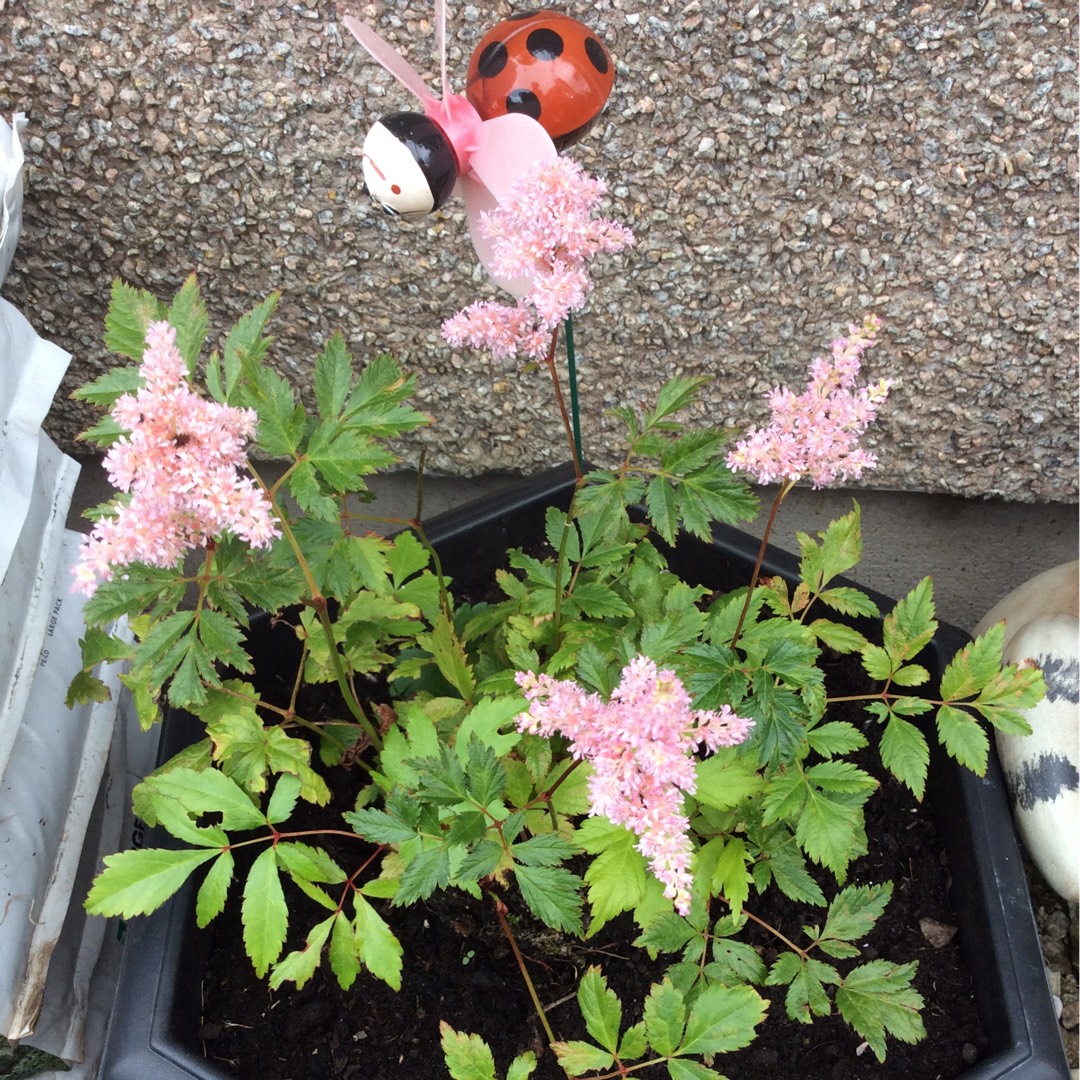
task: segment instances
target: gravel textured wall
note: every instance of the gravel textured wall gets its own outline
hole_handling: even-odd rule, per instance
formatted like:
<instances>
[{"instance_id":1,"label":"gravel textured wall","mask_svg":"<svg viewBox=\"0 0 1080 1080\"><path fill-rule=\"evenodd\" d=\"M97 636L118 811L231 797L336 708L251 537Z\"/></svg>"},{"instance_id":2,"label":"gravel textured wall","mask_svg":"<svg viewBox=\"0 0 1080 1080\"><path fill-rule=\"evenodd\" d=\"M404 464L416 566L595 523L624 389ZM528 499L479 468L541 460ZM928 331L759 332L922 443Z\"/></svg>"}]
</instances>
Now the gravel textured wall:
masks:
<instances>
[{"instance_id":1,"label":"gravel textured wall","mask_svg":"<svg viewBox=\"0 0 1080 1080\"><path fill-rule=\"evenodd\" d=\"M577 321L589 455L600 460L617 429L602 413L613 404L651 398L661 378L676 372L714 374L708 416L721 425L761 418L763 391L778 381L798 383L810 357L863 310L874 309L887 323L886 343L870 354L872 373L903 380L877 431L877 486L1035 501L1077 498L1076 6L1073 0L903 0L766 3L749 0L569 0L564 9L589 23L611 46L619 72L606 117L573 155L611 184L610 213L635 228L639 245L604 268L590 307ZM165 295L196 269L219 329L271 289L282 290L275 361L304 385L317 342L341 326L360 357L387 349L422 374L423 401L439 424L405 449L410 458L426 440L431 467L458 473L530 468L565 457L541 375L494 369L482 355L453 352L438 336L441 319L491 287L481 282L458 209L409 226L387 221L362 195L358 147L372 118L412 103L344 38L332 0L0 0L0 111L30 114L24 237L4 293L47 335L75 353L69 387L110 363L99 339L108 283L116 275ZM351 11L376 24L422 71L435 71L429 3L354 2ZM452 6L450 63L460 86L473 44L510 6L493 1ZM65 400L54 409L53 433L67 444L88 417Z\"/></svg>"}]
</instances>

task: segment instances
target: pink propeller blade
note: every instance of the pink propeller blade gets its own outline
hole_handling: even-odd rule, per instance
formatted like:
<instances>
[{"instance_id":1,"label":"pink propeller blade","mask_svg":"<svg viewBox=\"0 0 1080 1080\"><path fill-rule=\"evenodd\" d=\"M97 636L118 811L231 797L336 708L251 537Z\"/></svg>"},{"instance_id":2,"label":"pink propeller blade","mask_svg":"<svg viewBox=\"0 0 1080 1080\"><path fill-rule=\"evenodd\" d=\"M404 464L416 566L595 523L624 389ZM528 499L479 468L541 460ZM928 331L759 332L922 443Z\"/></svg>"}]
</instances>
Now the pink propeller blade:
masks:
<instances>
[{"instance_id":1,"label":"pink propeller blade","mask_svg":"<svg viewBox=\"0 0 1080 1080\"><path fill-rule=\"evenodd\" d=\"M373 29L366 24L351 16L346 16L342 19L345 25L368 54L400 83L420 100L425 109L437 102L437 98L430 91L421 75L387 42Z\"/></svg>"}]
</instances>

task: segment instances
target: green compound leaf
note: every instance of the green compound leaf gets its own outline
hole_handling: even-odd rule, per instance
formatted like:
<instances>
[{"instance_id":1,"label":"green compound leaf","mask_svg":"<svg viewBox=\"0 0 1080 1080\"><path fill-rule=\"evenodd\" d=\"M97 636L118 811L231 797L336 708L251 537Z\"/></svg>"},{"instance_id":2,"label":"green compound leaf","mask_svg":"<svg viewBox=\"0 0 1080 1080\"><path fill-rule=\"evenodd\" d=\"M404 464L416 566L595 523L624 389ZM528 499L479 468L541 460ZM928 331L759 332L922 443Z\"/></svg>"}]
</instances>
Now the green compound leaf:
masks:
<instances>
[{"instance_id":1,"label":"green compound leaf","mask_svg":"<svg viewBox=\"0 0 1080 1080\"><path fill-rule=\"evenodd\" d=\"M537 1062L535 1054L531 1051L526 1051L514 1059L508 1068L506 1080L528 1080L536 1068Z\"/></svg>"},{"instance_id":2,"label":"green compound leaf","mask_svg":"<svg viewBox=\"0 0 1080 1080\"><path fill-rule=\"evenodd\" d=\"M858 955L858 950L852 943L868 934L884 911L892 896L893 889L891 881L879 885L865 886L850 886L842 890L830 904L824 928L819 937L804 927L809 936L815 939L823 950L835 957L848 957ZM838 943L843 943L844 947L838 948Z\"/></svg>"},{"instance_id":3,"label":"green compound leaf","mask_svg":"<svg viewBox=\"0 0 1080 1080\"><path fill-rule=\"evenodd\" d=\"M312 927L308 934L303 948L289 953L279 963L275 964L268 983L272 989L277 989L286 981L293 981L298 989L302 988L311 978L321 959L323 949L335 920L335 916L331 916Z\"/></svg>"},{"instance_id":4,"label":"green compound leaf","mask_svg":"<svg viewBox=\"0 0 1080 1080\"><path fill-rule=\"evenodd\" d=\"M805 1024L810 1024L815 1016L825 1016L831 1013L831 1004L825 989L826 984L836 985L839 981L839 975L832 965L813 959L803 961L794 953L788 952L782 954L773 965L765 981L767 985L789 985L784 1004L789 1019Z\"/></svg>"},{"instance_id":5,"label":"green compound leaf","mask_svg":"<svg viewBox=\"0 0 1080 1080\"><path fill-rule=\"evenodd\" d=\"M757 1025L764 1019L768 1004L751 986L728 987L714 984L706 987L699 995L691 1006L683 1041L677 1052L681 1056L707 1056L744 1048L754 1039Z\"/></svg>"},{"instance_id":6,"label":"green compound leaf","mask_svg":"<svg viewBox=\"0 0 1080 1080\"><path fill-rule=\"evenodd\" d=\"M616 994L608 987L607 982L598 967L591 966L582 978L577 995L577 999L583 1015L588 1033L604 1048L614 1054L618 1048L619 1033L622 1021L622 1006Z\"/></svg>"},{"instance_id":7,"label":"green compound leaf","mask_svg":"<svg viewBox=\"0 0 1080 1080\"><path fill-rule=\"evenodd\" d=\"M139 849L109 855L104 858L105 869L96 877L85 902L86 911L92 915L131 917L150 913L158 908L181 887L193 870L218 854L214 849L195 850Z\"/></svg>"},{"instance_id":8,"label":"green compound leaf","mask_svg":"<svg viewBox=\"0 0 1080 1080\"><path fill-rule=\"evenodd\" d=\"M262 978L280 955L285 941L288 923L288 910L282 889L276 855L273 848L268 848L257 857L245 883L241 913L245 948L258 977Z\"/></svg>"},{"instance_id":9,"label":"green compound leaf","mask_svg":"<svg viewBox=\"0 0 1080 1080\"><path fill-rule=\"evenodd\" d=\"M208 331L209 324L206 308L202 299L195 274L191 273L170 305L166 316L167 320L176 330L176 345L185 363L189 376L194 374L199 356Z\"/></svg>"},{"instance_id":10,"label":"green compound leaf","mask_svg":"<svg viewBox=\"0 0 1080 1080\"><path fill-rule=\"evenodd\" d=\"M886 1058L885 1038L887 1034L909 1044L917 1043L926 1034L920 1011L924 1003L922 996L910 985L918 966L916 962L899 965L883 960L876 960L853 970L843 980L836 992L836 1003L841 1016L866 1040L880 1062Z\"/></svg>"},{"instance_id":11,"label":"green compound leaf","mask_svg":"<svg viewBox=\"0 0 1080 1080\"><path fill-rule=\"evenodd\" d=\"M643 1017L645 1032L649 1044L656 1053L662 1055L674 1054L682 1041L685 1027L686 1011L683 994L673 986L669 979L665 978L662 983L653 985L644 1004Z\"/></svg>"},{"instance_id":12,"label":"green compound leaf","mask_svg":"<svg viewBox=\"0 0 1080 1080\"><path fill-rule=\"evenodd\" d=\"M496 1080L494 1057L487 1043L478 1034L466 1034L455 1030L444 1021L440 1021L440 1040L446 1064L452 1080Z\"/></svg>"}]
</instances>

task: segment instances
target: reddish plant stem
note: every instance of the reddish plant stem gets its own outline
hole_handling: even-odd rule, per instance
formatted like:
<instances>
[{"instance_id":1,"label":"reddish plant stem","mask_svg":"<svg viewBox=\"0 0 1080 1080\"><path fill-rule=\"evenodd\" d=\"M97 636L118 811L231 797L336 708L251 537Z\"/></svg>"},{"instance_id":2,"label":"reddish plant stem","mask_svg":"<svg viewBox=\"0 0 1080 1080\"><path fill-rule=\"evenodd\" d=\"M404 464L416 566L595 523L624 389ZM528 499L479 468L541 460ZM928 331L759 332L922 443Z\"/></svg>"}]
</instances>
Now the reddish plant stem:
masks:
<instances>
[{"instance_id":1,"label":"reddish plant stem","mask_svg":"<svg viewBox=\"0 0 1080 1080\"><path fill-rule=\"evenodd\" d=\"M773 502L768 519L766 523L757 558L742 610L730 646L733 651L737 643L749 608L754 590L757 584L761 568L771 532L782 501L794 486L794 481L786 481L781 486Z\"/></svg>"}]
</instances>

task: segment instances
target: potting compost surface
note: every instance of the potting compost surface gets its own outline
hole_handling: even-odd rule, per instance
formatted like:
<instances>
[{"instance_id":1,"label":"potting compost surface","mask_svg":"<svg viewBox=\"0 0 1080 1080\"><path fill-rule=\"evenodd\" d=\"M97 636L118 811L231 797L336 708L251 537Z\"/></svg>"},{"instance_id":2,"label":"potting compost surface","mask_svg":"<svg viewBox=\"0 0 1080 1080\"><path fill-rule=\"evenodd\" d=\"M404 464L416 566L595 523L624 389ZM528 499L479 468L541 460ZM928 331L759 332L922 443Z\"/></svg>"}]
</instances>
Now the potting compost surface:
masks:
<instances>
[{"instance_id":1,"label":"potting compost surface","mask_svg":"<svg viewBox=\"0 0 1080 1080\"><path fill-rule=\"evenodd\" d=\"M517 966L490 904L451 890L408 908L385 907L383 912L405 950L400 993L363 972L349 992L342 991L325 961L301 991L288 984L274 992L256 978L242 950L238 895L214 925L203 991L201 1038L205 1056L243 1080L435 1080L448 1076L439 1041L440 1019L458 1031L480 1034L491 1046L500 1078L516 1055L531 1048L539 1059L534 1080L566 1080L545 1040ZM758 988L772 1003L750 1047L715 1059L712 1067L732 1080L891 1080L948 1080L962 1073L981 1057L986 1044L972 997L972 979L959 947L965 927L959 926L948 897L949 870L930 813L882 770L875 751L864 751L859 764L883 781L865 807L870 852L851 866L849 884L894 883L894 895L881 921L861 944L860 963L876 958L920 962L914 985L924 997L925 1040L912 1047L890 1038L884 1065L836 1014L805 1026L786 1019L782 988ZM588 966L598 965L624 1004L623 1027L637 1021L649 988L676 957L663 955L655 962L630 943L638 932L627 915L585 942L560 935L536 922L512 890L507 897L516 934L557 1039L588 1039L574 993ZM822 922L825 910L790 902L773 887L746 906L793 940L803 940L801 926ZM352 808L363 770L327 769L335 799L329 808L298 807L298 812L315 812L322 827L341 828L339 813ZM362 841L332 836L324 845L349 873L371 852ZM309 925L323 916L294 890L289 902L298 913L286 948L300 948ZM780 943L755 927L746 938L771 963ZM866 714L856 705L846 718L865 729ZM667 1068L659 1064L634 1075L666 1077ZM827 895L836 893L826 874L819 876ZM289 830L315 826L293 818Z\"/></svg>"}]
</instances>

